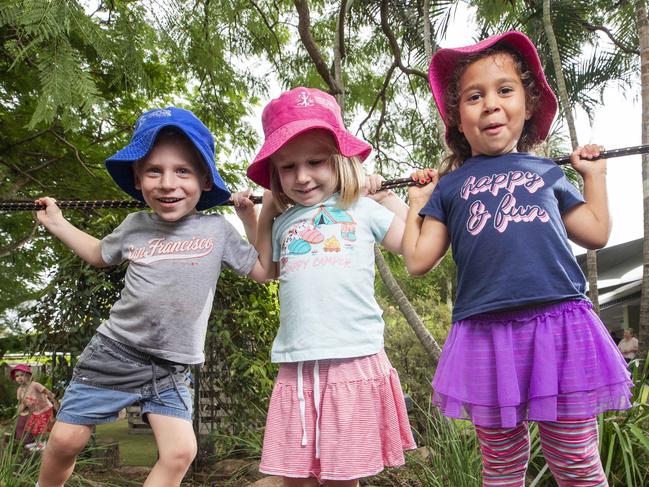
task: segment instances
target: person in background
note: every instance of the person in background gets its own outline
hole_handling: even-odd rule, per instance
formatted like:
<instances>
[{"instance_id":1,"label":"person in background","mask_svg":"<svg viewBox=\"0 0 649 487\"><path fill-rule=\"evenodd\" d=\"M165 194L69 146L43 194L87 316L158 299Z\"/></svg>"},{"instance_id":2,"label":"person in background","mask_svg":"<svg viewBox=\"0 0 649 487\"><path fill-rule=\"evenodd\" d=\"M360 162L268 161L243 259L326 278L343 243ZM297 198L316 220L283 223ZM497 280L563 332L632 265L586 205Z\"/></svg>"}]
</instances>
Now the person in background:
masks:
<instances>
[{"instance_id":1,"label":"person in background","mask_svg":"<svg viewBox=\"0 0 649 487\"><path fill-rule=\"evenodd\" d=\"M618 347L623 356L628 363L635 359L638 351L638 339L634 335L633 329L628 328L624 330L623 339L618 343Z\"/></svg>"}]
</instances>

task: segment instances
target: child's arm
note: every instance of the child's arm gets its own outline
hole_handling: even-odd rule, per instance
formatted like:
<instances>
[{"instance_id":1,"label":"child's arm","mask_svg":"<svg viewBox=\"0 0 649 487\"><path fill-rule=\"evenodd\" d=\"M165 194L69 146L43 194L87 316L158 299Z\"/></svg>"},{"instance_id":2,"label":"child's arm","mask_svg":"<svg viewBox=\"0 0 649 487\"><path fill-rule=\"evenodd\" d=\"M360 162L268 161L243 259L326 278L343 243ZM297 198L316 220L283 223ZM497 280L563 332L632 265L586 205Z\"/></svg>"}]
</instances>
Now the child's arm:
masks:
<instances>
[{"instance_id":1,"label":"child's arm","mask_svg":"<svg viewBox=\"0 0 649 487\"><path fill-rule=\"evenodd\" d=\"M438 172L429 168L413 174L413 179L430 183L423 187L411 186L408 190L410 205L406 221L403 239L403 253L406 266L410 274L417 275L423 275L439 263L447 251L450 243L448 232L446 226L438 220L429 216L422 218L418 214L428 201L433 190L438 181Z\"/></svg>"},{"instance_id":2,"label":"child's arm","mask_svg":"<svg viewBox=\"0 0 649 487\"><path fill-rule=\"evenodd\" d=\"M596 249L604 247L608 241L611 229L611 222L608 207L606 180L606 159L594 161L590 160L598 156L603 147L595 144L590 144L583 147L578 147L570 156L573 167L582 177L584 182L584 193L585 203L576 206L565 213L562 218L570 239L582 247L589 249Z\"/></svg>"},{"instance_id":3,"label":"child's arm","mask_svg":"<svg viewBox=\"0 0 649 487\"><path fill-rule=\"evenodd\" d=\"M250 198L252 192L251 188L238 192L232 195L232 202L233 202L236 214L243 224L247 239L252 245L256 241L258 214L254 204Z\"/></svg>"},{"instance_id":4,"label":"child's arm","mask_svg":"<svg viewBox=\"0 0 649 487\"><path fill-rule=\"evenodd\" d=\"M60 240L76 254L89 264L96 267L106 267L109 265L102 260L101 251L101 245L100 240L80 230L67 221L63 216L54 199L47 197L36 199L35 203L45 205L45 209L37 211L36 214L39 223L46 227L49 232Z\"/></svg>"},{"instance_id":5,"label":"child's arm","mask_svg":"<svg viewBox=\"0 0 649 487\"><path fill-rule=\"evenodd\" d=\"M18 403L17 414L21 415L23 411L27 409L26 406L22 400L20 393L21 389L19 387L16 392L17 399Z\"/></svg>"},{"instance_id":6,"label":"child's arm","mask_svg":"<svg viewBox=\"0 0 649 487\"><path fill-rule=\"evenodd\" d=\"M267 272L266 277L269 279L277 279L278 275L277 263L273 261L272 240L272 228L275 218L281 213L277 208L271 191L265 190L262 199L262 206L257 227L257 238L255 242L255 247L259 254L259 260L262 266Z\"/></svg>"},{"instance_id":7,"label":"child's arm","mask_svg":"<svg viewBox=\"0 0 649 487\"><path fill-rule=\"evenodd\" d=\"M272 260L272 247L271 238L272 222L278 213L273 214L270 218L270 223L267 238L265 238L266 229L263 222L269 218L269 210L264 202L260 215L258 215L254 204L249 198L251 191L247 190L234 194L232 198L237 215L242 221L249 242L254 245L259 255L258 259L250 273L247 275L257 282L266 282L277 278L277 272L276 265ZM264 245L267 239L268 248Z\"/></svg>"},{"instance_id":8,"label":"child's arm","mask_svg":"<svg viewBox=\"0 0 649 487\"><path fill-rule=\"evenodd\" d=\"M402 246L402 242L408 210L408 205L391 190L379 190L383 181L383 177L379 175L367 175L365 182L365 195L374 200L395 214L390 226L381 243L385 248L392 252L399 254L403 253Z\"/></svg>"}]
</instances>

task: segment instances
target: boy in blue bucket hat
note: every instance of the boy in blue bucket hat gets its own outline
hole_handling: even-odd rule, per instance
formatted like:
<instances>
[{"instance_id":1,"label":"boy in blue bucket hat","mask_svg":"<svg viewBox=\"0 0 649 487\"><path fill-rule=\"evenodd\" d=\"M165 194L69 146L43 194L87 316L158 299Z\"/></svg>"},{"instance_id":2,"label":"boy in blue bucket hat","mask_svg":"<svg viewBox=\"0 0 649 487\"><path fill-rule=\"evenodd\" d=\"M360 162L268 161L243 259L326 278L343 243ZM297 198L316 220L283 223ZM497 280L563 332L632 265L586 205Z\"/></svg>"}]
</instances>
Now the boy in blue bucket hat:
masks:
<instances>
[{"instance_id":1,"label":"boy in blue bucket hat","mask_svg":"<svg viewBox=\"0 0 649 487\"><path fill-rule=\"evenodd\" d=\"M65 394L44 454L37 487L61 487L72 473L77 455L87 443L93 425L114 421L122 408L139 401L144 419L152 426L160 456L145 482L146 486L179 486L196 453L196 441L192 427L192 402L186 383L188 365L202 363L207 323L222 264L257 281L263 281L265 273L259 262L257 253L221 215L204 215L197 212L228 201L230 193L215 167L213 137L205 125L190 111L173 107L147 111L137 120L131 142L105 161L108 171L120 188L133 197L145 202L153 210L132 213L109 235L100 240L76 228L64 218L54 199L46 197L35 200L46 208L36 213L39 222L89 264L100 268L129 261L121 296L80 356ZM240 213L249 239L254 233L254 222L247 221L246 213Z\"/></svg>"}]
</instances>

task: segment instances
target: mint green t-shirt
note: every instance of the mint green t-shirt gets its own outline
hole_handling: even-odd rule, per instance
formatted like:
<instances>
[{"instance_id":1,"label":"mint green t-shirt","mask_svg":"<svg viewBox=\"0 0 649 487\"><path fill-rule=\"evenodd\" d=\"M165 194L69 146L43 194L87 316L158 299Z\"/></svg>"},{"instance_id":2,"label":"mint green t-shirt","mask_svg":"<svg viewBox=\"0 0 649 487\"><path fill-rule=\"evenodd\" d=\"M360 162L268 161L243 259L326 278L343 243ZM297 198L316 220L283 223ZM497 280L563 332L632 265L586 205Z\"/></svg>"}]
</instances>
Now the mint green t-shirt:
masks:
<instances>
[{"instance_id":1,"label":"mint green t-shirt","mask_svg":"<svg viewBox=\"0 0 649 487\"><path fill-rule=\"evenodd\" d=\"M335 206L339 195L335 194L322 203L309 207L296 205L275 220L272 232L273 260L278 262L279 273L280 327L271 352L273 362L296 362L310 360L357 357L378 353L383 347L383 328L382 312L374 296L374 281L375 273L373 245L382 241L394 217L393 213L370 198L362 197L347 209L342 210Z\"/></svg>"}]
</instances>

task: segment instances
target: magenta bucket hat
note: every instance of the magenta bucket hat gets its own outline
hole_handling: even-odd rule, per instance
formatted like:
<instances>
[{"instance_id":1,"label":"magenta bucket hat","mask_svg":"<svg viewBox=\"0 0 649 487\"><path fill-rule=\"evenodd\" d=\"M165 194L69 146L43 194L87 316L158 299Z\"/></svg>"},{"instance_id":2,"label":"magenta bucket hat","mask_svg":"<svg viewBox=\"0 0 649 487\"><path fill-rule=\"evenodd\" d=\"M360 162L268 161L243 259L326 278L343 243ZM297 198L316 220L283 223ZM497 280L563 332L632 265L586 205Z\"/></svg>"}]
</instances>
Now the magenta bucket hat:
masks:
<instances>
[{"instance_id":1,"label":"magenta bucket hat","mask_svg":"<svg viewBox=\"0 0 649 487\"><path fill-rule=\"evenodd\" d=\"M32 375L32 370L29 365L25 364L19 364L15 366L10 370L10 376L12 381L15 380L15 376L16 372L21 371L29 374Z\"/></svg>"},{"instance_id":2,"label":"magenta bucket hat","mask_svg":"<svg viewBox=\"0 0 649 487\"><path fill-rule=\"evenodd\" d=\"M535 46L525 34L517 31L510 31L503 34L490 37L470 46L455 48L443 48L436 51L432 58L429 70L429 79L430 87L441 116L446 125L447 121L444 100L444 96L457 64L465 56L480 52L493 46L497 43L507 44L520 54L537 80L540 96L539 105L533 115L532 119L536 128L536 139L532 142L542 142L547 136L558 107L556 97L547 81ZM446 136L448 136L448 124L446 126Z\"/></svg>"},{"instance_id":3,"label":"magenta bucket hat","mask_svg":"<svg viewBox=\"0 0 649 487\"><path fill-rule=\"evenodd\" d=\"M262 115L262 122L265 138L264 144L247 170L248 177L261 186L270 189L270 157L292 139L298 135L313 129L327 129L333 134L340 152L343 156L348 157L358 156L361 160L365 160L371 152L372 148L369 144L357 138L345 129L341 114L341 110L334 97L317 89L298 87L281 94L278 98L271 100L264 109Z\"/></svg>"}]
</instances>

